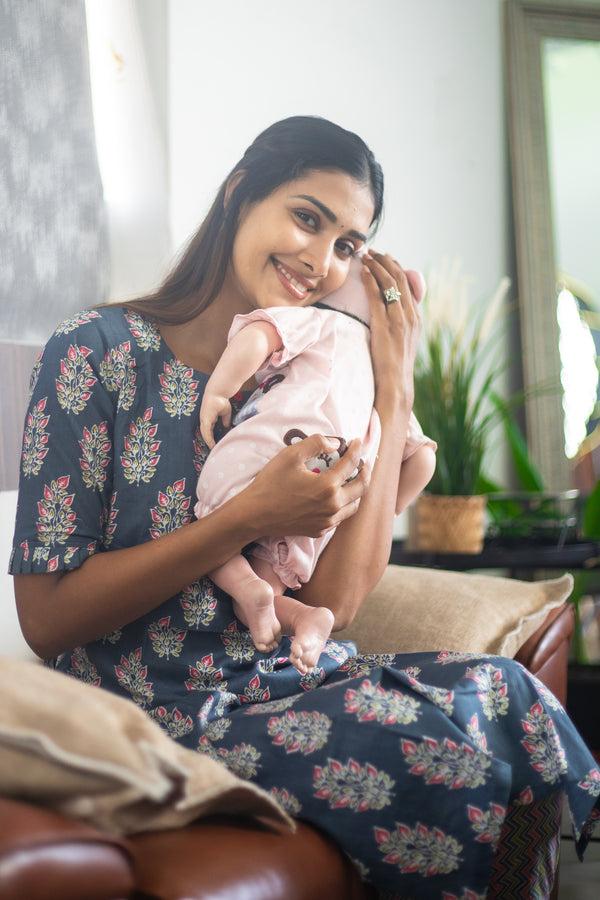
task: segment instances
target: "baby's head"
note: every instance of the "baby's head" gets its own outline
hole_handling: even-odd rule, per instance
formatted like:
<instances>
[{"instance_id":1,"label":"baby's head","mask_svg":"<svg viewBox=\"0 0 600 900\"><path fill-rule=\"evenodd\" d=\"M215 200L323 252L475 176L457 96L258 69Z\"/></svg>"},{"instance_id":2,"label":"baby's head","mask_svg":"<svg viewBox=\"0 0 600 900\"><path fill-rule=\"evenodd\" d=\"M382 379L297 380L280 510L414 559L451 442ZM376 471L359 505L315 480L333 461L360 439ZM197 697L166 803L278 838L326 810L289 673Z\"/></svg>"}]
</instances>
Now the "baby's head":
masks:
<instances>
[{"instance_id":1,"label":"baby's head","mask_svg":"<svg viewBox=\"0 0 600 900\"><path fill-rule=\"evenodd\" d=\"M323 301L324 305L356 317L368 325L370 324L370 311L368 298L361 275L362 263L359 255L351 261L347 278L343 285L337 290L326 296ZM413 270L404 270L412 292L417 302L421 302L425 294L426 286L424 278L420 272Z\"/></svg>"}]
</instances>

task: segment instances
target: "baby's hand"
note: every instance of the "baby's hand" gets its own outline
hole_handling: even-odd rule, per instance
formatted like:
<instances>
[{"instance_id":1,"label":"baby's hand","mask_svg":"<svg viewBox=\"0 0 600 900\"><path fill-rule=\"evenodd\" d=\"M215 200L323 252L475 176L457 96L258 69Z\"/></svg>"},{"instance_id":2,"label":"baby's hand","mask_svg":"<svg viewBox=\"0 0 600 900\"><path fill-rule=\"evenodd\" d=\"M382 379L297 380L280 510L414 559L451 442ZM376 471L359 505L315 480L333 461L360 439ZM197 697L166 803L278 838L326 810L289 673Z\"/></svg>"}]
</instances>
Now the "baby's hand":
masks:
<instances>
[{"instance_id":1,"label":"baby's hand","mask_svg":"<svg viewBox=\"0 0 600 900\"><path fill-rule=\"evenodd\" d=\"M214 429L218 419L221 419L222 423L225 428L229 428L231 424L231 405L228 398L215 394L211 394L205 390L201 406L200 415L200 428L202 436L210 450L215 446L214 433Z\"/></svg>"}]
</instances>

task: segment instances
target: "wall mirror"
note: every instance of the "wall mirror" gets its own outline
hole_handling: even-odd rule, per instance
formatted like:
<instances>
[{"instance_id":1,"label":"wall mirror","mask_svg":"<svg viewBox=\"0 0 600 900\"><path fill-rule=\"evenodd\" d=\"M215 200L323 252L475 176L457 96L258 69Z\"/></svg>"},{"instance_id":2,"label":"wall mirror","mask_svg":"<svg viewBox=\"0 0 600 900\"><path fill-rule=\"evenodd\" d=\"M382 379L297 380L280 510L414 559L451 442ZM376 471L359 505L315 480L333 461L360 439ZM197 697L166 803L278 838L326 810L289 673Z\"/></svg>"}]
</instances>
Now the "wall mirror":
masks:
<instances>
[{"instance_id":1,"label":"wall mirror","mask_svg":"<svg viewBox=\"0 0 600 900\"><path fill-rule=\"evenodd\" d=\"M582 449L587 449L587 471L600 478L600 471L593 472L593 446L600 443L597 425L598 379L597 365L600 341L600 0L573 2L553 0L505 0L505 59L523 364L524 386L528 393L525 410L528 442L532 458L541 469L548 491L563 491L575 485L575 464L580 472Z\"/></svg>"}]
</instances>

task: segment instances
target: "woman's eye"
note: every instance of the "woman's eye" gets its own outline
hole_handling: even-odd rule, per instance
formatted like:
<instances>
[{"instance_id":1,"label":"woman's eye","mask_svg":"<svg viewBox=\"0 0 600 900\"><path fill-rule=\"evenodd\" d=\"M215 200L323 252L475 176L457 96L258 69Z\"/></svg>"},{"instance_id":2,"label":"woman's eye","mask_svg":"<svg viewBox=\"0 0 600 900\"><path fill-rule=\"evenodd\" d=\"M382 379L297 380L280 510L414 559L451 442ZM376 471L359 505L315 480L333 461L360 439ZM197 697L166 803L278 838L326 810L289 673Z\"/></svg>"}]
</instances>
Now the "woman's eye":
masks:
<instances>
[{"instance_id":1,"label":"woman's eye","mask_svg":"<svg viewBox=\"0 0 600 900\"><path fill-rule=\"evenodd\" d=\"M339 241L336 243L336 247L344 256L353 256L355 252L355 248L353 244L349 242L345 241Z\"/></svg>"},{"instance_id":2,"label":"woman's eye","mask_svg":"<svg viewBox=\"0 0 600 900\"><path fill-rule=\"evenodd\" d=\"M295 215L305 224L313 228L317 227L317 219L315 215L306 211L300 210L296 210Z\"/></svg>"}]
</instances>

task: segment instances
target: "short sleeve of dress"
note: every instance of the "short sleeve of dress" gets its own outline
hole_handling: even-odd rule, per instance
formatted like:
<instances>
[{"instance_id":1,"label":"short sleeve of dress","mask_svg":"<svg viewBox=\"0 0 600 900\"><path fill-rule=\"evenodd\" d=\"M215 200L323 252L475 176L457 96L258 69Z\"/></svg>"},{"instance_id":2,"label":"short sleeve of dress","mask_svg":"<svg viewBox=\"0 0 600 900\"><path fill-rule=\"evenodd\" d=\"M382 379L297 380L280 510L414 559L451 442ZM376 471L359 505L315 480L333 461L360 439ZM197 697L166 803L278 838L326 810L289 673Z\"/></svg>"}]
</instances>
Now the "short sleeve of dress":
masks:
<instances>
[{"instance_id":1,"label":"short sleeve of dress","mask_svg":"<svg viewBox=\"0 0 600 900\"><path fill-rule=\"evenodd\" d=\"M90 312L81 315L76 325L59 328L49 341L35 366L31 377L29 406L26 414L21 456L18 506L10 570L13 574L49 572L77 568L91 555L101 549L108 511L112 480L113 448L112 429L113 401L102 380L102 364L106 354L106 341L93 319L101 319L98 313Z\"/></svg>"},{"instance_id":2,"label":"short sleeve of dress","mask_svg":"<svg viewBox=\"0 0 600 900\"><path fill-rule=\"evenodd\" d=\"M411 412L407 437L403 455L403 460L407 459L411 456L422 446L430 446L435 452L437 449L437 443L423 433L421 426L414 414Z\"/></svg>"},{"instance_id":3,"label":"short sleeve of dress","mask_svg":"<svg viewBox=\"0 0 600 900\"><path fill-rule=\"evenodd\" d=\"M263 369L268 365L275 368L283 366L291 359L298 355L314 343L320 338L323 325L323 316L322 311L314 307L272 307L268 309L257 309L248 314L235 316L228 337L229 341L246 326L259 321L266 321L275 327L282 341L282 346L271 355L263 365Z\"/></svg>"}]
</instances>

